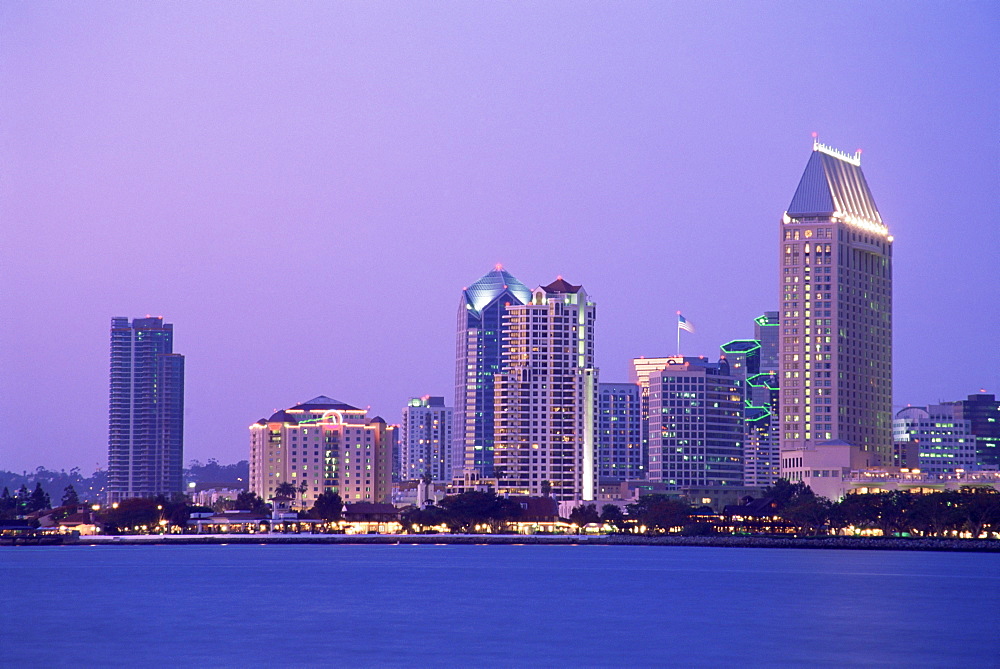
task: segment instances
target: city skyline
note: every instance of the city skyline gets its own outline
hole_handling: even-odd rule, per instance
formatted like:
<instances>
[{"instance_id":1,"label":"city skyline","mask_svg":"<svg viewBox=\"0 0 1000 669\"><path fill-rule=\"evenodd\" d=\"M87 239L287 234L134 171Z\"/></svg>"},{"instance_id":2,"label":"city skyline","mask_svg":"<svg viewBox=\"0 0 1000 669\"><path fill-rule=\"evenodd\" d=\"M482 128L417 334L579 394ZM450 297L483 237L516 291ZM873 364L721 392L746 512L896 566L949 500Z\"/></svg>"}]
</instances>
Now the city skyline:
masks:
<instances>
[{"instance_id":1,"label":"city skyline","mask_svg":"<svg viewBox=\"0 0 1000 669\"><path fill-rule=\"evenodd\" d=\"M6 288L0 400L19 415L57 395L74 436L34 435L19 425L0 450L0 470L107 466L107 318L159 314L179 327L175 347L186 355L185 459L246 459L246 426L265 412L327 393L396 423L408 397L452 394L454 374L454 296L462 286L500 262L531 289L560 274L586 286L601 308L594 350L602 381L625 381L630 358L672 355L675 310L699 324L697 333L685 336L685 354L714 358L720 343L749 336L752 318L777 308L773 223L788 205L815 130L821 142L852 152L860 145L880 209L894 235L894 404L927 405L1000 389L997 302L984 299L1000 249L995 231L997 84L988 64L996 61L996 13L985 3L912 12L889 2L882 7L786 8L759 16L750 8L708 6L703 14L643 6L624 11L460 7L416 16L407 8L234 13L223 6L204 9L206 24L230 26L216 46L175 6L155 16L133 8L0 7L0 76L11 94L0 105L13 130L3 141L1 208L9 225L0 279ZM844 54L806 51L780 35L803 25L844 38ZM73 330L46 325L53 316L74 322ZM878 41L849 37L877 27ZM375 309L388 309L394 321L380 325ZM285 364L283 356L307 357L310 363ZM413 285L421 299L401 294Z\"/></svg>"}]
</instances>

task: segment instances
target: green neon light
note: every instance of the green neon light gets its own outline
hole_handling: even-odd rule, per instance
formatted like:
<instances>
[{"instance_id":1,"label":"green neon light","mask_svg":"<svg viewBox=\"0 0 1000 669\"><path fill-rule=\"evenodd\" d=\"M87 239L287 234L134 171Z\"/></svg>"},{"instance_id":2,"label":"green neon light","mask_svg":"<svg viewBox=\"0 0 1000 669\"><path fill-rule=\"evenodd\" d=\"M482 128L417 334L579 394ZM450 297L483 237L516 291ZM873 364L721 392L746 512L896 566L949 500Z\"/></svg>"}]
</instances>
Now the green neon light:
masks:
<instances>
[{"instance_id":1,"label":"green neon light","mask_svg":"<svg viewBox=\"0 0 1000 669\"><path fill-rule=\"evenodd\" d=\"M760 341L749 339L737 339L724 344L720 347L723 352L732 354L733 353L743 353L748 354L760 348ZM746 348L736 348L736 345L743 345L748 347Z\"/></svg>"},{"instance_id":2,"label":"green neon light","mask_svg":"<svg viewBox=\"0 0 1000 669\"><path fill-rule=\"evenodd\" d=\"M778 389L778 380L776 374L772 372L761 373L747 378L746 382L749 386L761 388L767 388L773 390Z\"/></svg>"},{"instance_id":3,"label":"green neon light","mask_svg":"<svg viewBox=\"0 0 1000 669\"><path fill-rule=\"evenodd\" d=\"M771 326L778 327L778 322L772 323L767 322L767 318L764 314L754 319L755 323L761 326Z\"/></svg>"}]
</instances>

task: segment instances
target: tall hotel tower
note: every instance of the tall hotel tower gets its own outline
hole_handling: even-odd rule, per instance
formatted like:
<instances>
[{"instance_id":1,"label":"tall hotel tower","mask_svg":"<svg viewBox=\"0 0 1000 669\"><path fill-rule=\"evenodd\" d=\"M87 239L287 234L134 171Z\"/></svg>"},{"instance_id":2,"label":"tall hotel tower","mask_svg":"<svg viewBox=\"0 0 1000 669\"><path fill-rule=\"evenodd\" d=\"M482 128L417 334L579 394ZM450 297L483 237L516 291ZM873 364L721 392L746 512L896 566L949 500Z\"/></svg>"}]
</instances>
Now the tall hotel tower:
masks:
<instances>
[{"instance_id":1,"label":"tall hotel tower","mask_svg":"<svg viewBox=\"0 0 1000 669\"><path fill-rule=\"evenodd\" d=\"M593 500L595 485L595 420L597 371L594 367L594 327L596 308L581 286L570 284L560 277L554 283L534 289L528 304L509 306L505 325L503 373L495 378L495 433L494 472L500 493L528 495L551 495L559 500Z\"/></svg>"},{"instance_id":2,"label":"tall hotel tower","mask_svg":"<svg viewBox=\"0 0 1000 669\"><path fill-rule=\"evenodd\" d=\"M493 477L494 433L494 376L501 371L504 318L510 306L523 305L531 299L531 290L498 265L493 270L463 290L458 311L456 383L453 425L452 471L454 476L461 476L463 470L470 470L483 477Z\"/></svg>"},{"instance_id":3,"label":"tall hotel tower","mask_svg":"<svg viewBox=\"0 0 1000 669\"><path fill-rule=\"evenodd\" d=\"M109 426L108 502L112 503L135 497L151 497L182 492L183 455L184 356L172 352L173 326L157 316L135 319L130 323L127 317L114 317L111 326Z\"/></svg>"},{"instance_id":4,"label":"tall hotel tower","mask_svg":"<svg viewBox=\"0 0 1000 669\"><path fill-rule=\"evenodd\" d=\"M834 440L856 446L874 462L892 463L892 237L880 216L860 166L860 152L850 155L814 142L813 151L780 227L780 288L781 306L779 343L781 450L811 451L820 443Z\"/></svg>"}]
</instances>

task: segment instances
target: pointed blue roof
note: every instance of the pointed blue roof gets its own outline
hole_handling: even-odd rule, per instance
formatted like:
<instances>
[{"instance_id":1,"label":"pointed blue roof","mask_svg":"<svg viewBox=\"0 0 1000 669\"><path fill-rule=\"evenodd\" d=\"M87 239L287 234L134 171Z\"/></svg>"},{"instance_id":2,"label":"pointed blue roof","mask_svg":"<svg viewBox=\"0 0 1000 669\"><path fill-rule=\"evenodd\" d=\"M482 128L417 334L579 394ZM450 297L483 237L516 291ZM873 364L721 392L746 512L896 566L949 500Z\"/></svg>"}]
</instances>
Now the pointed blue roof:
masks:
<instances>
[{"instance_id":1,"label":"pointed blue roof","mask_svg":"<svg viewBox=\"0 0 1000 669\"><path fill-rule=\"evenodd\" d=\"M531 298L531 291L527 287L498 264L494 269L482 277L463 291L463 296L470 308L478 313L491 302L506 292L517 300L520 305L529 302Z\"/></svg>"},{"instance_id":2,"label":"pointed blue roof","mask_svg":"<svg viewBox=\"0 0 1000 669\"><path fill-rule=\"evenodd\" d=\"M883 225L881 218L860 166L860 153L849 155L815 142L813 151L787 211L790 217L844 215L856 217L872 223Z\"/></svg>"}]
</instances>

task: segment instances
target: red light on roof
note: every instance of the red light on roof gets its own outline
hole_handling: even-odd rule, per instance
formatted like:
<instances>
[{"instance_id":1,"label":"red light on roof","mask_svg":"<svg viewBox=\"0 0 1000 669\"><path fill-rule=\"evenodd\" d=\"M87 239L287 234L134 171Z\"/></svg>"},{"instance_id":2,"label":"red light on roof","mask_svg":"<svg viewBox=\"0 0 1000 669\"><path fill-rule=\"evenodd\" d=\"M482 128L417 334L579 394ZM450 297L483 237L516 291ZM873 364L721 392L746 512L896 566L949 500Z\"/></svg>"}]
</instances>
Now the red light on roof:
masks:
<instances>
[{"instance_id":1,"label":"red light on roof","mask_svg":"<svg viewBox=\"0 0 1000 669\"><path fill-rule=\"evenodd\" d=\"M813 138L817 138L818 137L818 133L816 132L812 132L811 135Z\"/></svg>"}]
</instances>

